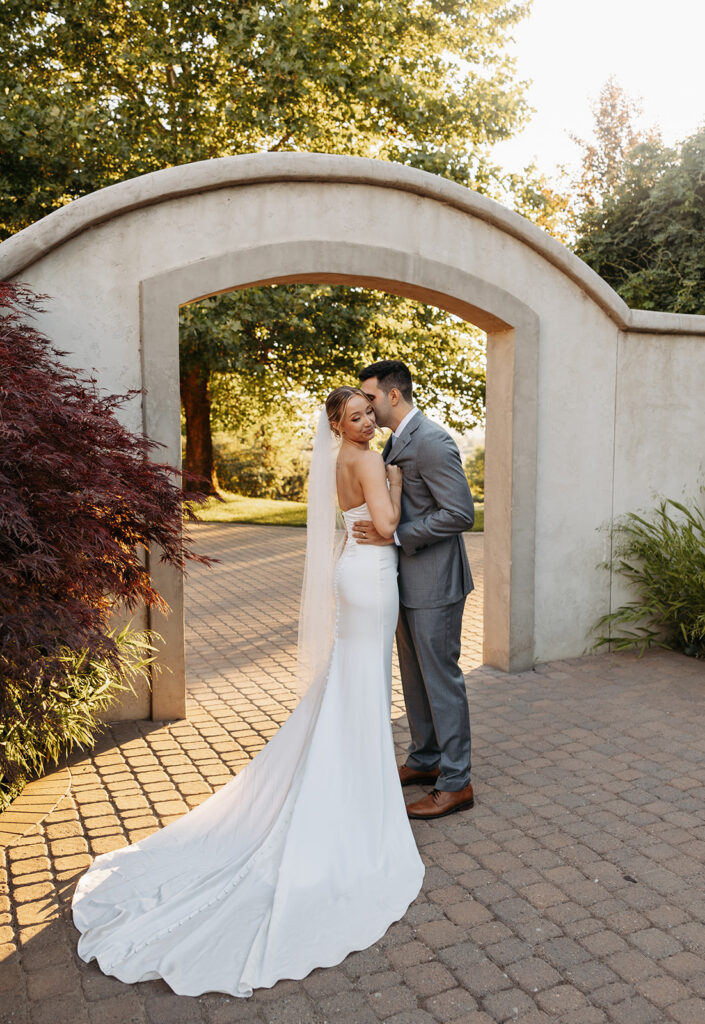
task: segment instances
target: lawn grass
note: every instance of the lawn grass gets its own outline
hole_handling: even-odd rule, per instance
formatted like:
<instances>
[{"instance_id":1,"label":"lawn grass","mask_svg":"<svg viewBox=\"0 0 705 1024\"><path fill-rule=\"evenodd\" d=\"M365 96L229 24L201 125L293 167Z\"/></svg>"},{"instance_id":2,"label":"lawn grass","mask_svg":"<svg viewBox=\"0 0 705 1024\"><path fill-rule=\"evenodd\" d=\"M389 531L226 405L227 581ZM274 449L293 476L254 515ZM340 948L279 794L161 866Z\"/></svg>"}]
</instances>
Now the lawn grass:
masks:
<instances>
[{"instance_id":1,"label":"lawn grass","mask_svg":"<svg viewBox=\"0 0 705 1024\"><path fill-rule=\"evenodd\" d=\"M222 492L225 500L221 501L211 497L203 505L193 506L199 521L225 523L247 523L271 525L306 526L306 503L247 497L228 492ZM482 532L484 525L484 505L476 505L476 514L473 532Z\"/></svg>"},{"instance_id":2,"label":"lawn grass","mask_svg":"<svg viewBox=\"0 0 705 1024\"><path fill-rule=\"evenodd\" d=\"M250 523L272 525L306 526L306 503L290 501L246 497L226 491L222 492L225 501L220 501L215 498L209 498L204 504L193 506L198 520L206 522L231 523Z\"/></svg>"}]
</instances>

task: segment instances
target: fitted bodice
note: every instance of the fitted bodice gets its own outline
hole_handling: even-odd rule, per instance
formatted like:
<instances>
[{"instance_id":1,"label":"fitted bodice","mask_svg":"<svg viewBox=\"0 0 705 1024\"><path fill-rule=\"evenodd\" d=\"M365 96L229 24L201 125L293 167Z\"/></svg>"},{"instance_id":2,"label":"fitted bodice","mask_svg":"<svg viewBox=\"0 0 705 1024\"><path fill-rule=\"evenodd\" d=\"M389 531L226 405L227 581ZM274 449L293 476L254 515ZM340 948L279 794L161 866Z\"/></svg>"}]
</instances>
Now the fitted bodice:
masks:
<instances>
[{"instance_id":1,"label":"fitted bodice","mask_svg":"<svg viewBox=\"0 0 705 1024\"><path fill-rule=\"evenodd\" d=\"M398 553L395 545L380 545L364 544L357 541L353 535L352 530L354 523L360 520L372 519L367 503L362 504L341 513L345 524L347 537L342 559L339 565L347 563L350 559L363 561L366 566L366 571L376 571L380 566L388 565L393 567L395 574L398 560Z\"/></svg>"},{"instance_id":2,"label":"fitted bodice","mask_svg":"<svg viewBox=\"0 0 705 1024\"><path fill-rule=\"evenodd\" d=\"M355 522L364 519L372 519L367 505L364 501L362 504L342 512L346 528L346 532L349 540L353 540L352 532L352 528Z\"/></svg>"}]
</instances>

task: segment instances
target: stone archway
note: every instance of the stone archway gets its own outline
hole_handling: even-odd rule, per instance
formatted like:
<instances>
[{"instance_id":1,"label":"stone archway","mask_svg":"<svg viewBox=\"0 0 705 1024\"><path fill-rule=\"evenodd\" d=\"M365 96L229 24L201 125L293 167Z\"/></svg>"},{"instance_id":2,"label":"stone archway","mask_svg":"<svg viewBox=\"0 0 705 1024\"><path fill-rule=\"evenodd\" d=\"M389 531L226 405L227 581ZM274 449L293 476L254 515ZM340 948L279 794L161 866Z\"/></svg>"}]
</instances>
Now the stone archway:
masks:
<instances>
[{"instance_id":1,"label":"stone archway","mask_svg":"<svg viewBox=\"0 0 705 1024\"><path fill-rule=\"evenodd\" d=\"M150 436L165 438L165 430L179 427L177 399L166 383L178 377L178 348L173 345L178 333L178 308L185 303L233 288L275 283L336 283L386 290L440 306L480 326L488 333L487 458L486 490L497 507L524 509L519 530L519 516L486 516L485 559L495 586L485 599L485 661L512 672L531 666L533 658L533 583L535 484L537 325L535 314L516 299L458 269L451 273L447 265L385 247L349 243L299 241L257 246L201 261L143 280L141 293L145 429ZM151 571L174 609L181 603L181 579L157 563ZM526 395L515 402L516 379ZM173 628L167 621L159 621L159 632ZM168 441L173 452L181 440L175 436ZM482 306L466 301L472 295Z\"/></svg>"},{"instance_id":2,"label":"stone archway","mask_svg":"<svg viewBox=\"0 0 705 1024\"><path fill-rule=\"evenodd\" d=\"M659 387L679 367L705 374L705 318L632 311L580 260L533 225L495 203L450 182L409 168L377 161L313 154L266 154L230 158L169 169L116 185L70 204L0 245L0 271L55 297L41 326L78 366L94 368L106 389L146 388L141 409L130 422L166 446L165 459L179 462L178 311L181 304L234 288L273 282L330 282L379 288L442 306L483 328L488 334L485 661L504 670L517 671L542 661L584 653L593 621L611 607L612 580L595 569L606 551L597 527L651 495L656 480L651 453L674 432L671 392L659 399ZM181 578L154 559L151 574L174 610L168 620L152 622L166 640L160 658L171 671L156 677L150 710L155 719L184 715L183 603ZM662 473L681 484L698 476L684 458L672 460ZM687 425L705 429L705 413L695 397L687 402Z\"/></svg>"}]
</instances>

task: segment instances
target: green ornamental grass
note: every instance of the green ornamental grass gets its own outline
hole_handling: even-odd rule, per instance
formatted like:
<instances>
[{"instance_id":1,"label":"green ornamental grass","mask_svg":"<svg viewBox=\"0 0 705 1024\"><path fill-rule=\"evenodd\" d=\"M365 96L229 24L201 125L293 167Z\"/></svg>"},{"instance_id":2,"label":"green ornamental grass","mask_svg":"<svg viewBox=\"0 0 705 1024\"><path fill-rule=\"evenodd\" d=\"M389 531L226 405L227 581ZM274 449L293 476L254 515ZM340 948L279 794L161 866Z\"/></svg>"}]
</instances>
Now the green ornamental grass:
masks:
<instances>
[{"instance_id":1,"label":"green ornamental grass","mask_svg":"<svg viewBox=\"0 0 705 1024\"><path fill-rule=\"evenodd\" d=\"M130 625L108 632L117 649L117 659L93 656L87 651L72 651L67 648L60 655L63 670L57 678L37 680L34 699L28 699L27 689L6 681L5 713L0 719L0 746L5 769L0 775L0 811L7 807L28 780L41 774L49 762L57 762L60 756L76 747L91 748L101 727L98 715L114 702L120 692L134 689L134 683L139 677L149 682L149 666L153 663L155 650L151 642L157 635L131 629Z\"/></svg>"},{"instance_id":2,"label":"green ornamental grass","mask_svg":"<svg viewBox=\"0 0 705 1024\"><path fill-rule=\"evenodd\" d=\"M649 514L628 513L615 523L615 548L612 560L604 564L629 580L635 591L634 599L599 619L594 628L596 632L602 630L594 646L598 648L611 644L615 650L637 649L641 655L651 646L682 650L690 656L705 657L705 514L703 510L705 493L703 487L700 502L692 501L687 504L667 498L661 499L657 508Z\"/></svg>"}]
</instances>

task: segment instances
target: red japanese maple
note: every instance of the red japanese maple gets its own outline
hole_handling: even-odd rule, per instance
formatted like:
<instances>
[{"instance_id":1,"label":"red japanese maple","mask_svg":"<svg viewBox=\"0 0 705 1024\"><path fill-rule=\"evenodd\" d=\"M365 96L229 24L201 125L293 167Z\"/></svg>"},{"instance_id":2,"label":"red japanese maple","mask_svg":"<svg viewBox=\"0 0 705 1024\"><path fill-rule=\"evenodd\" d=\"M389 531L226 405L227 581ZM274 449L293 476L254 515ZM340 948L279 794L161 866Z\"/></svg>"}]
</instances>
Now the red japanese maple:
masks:
<instances>
[{"instance_id":1,"label":"red japanese maple","mask_svg":"<svg viewBox=\"0 0 705 1024\"><path fill-rule=\"evenodd\" d=\"M157 545L163 560L183 570L186 558L204 560L185 547L182 535L183 495L176 470L150 460L156 443L123 427L115 411L138 393L102 396L94 378L70 368L63 360L67 353L56 350L31 322L41 300L27 286L0 283L0 718L9 688L31 688L35 705L44 685L55 686L62 670L60 651L85 649L104 658L115 654L114 642L106 633L108 618L117 601L132 609L140 602L165 606L153 587L142 554L147 545Z\"/></svg>"}]
</instances>

